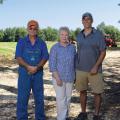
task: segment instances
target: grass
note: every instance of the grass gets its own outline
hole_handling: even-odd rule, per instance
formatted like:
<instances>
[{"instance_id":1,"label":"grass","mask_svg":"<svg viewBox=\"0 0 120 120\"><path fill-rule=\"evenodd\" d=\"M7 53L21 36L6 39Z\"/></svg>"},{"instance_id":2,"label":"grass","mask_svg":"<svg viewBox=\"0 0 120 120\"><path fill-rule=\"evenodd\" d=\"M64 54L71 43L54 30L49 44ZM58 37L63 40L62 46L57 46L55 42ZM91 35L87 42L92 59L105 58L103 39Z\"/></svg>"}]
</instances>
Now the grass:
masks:
<instances>
[{"instance_id":1,"label":"grass","mask_svg":"<svg viewBox=\"0 0 120 120\"><path fill-rule=\"evenodd\" d=\"M16 42L0 42L0 56L4 56L6 58L10 59L14 58L15 54ZM48 50L49 52L50 50L50 48L57 42L54 42L46 41L47 46Z\"/></svg>"},{"instance_id":2,"label":"grass","mask_svg":"<svg viewBox=\"0 0 120 120\"><path fill-rule=\"evenodd\" d=\"M120 47L110 47L106 49L109 50L114 51L112 50L116 51L114 50L120 50Z\"/></svg>"},{"instance_id":3,"label":"grass","mask_svg":"<svg viewBox=\"0 0 120 120\"><path fill-rule=\"evenodd\" d=\"M48 50L49 52L50 50L50 48L57 42L46 41L47 46Z\"/></svg>"},{"instance_id":4,"label":"grass","mask_svg":"<svg viewBox=\"0 0 120 120\"><path fill-rule=\"evenodd\" d=\"M6 58L10 59L14 58L15 54L15 52L16 42L0 42L0 56L4 56ZM49 52L50 50L50 48L57 42L54 42L46 41L47 46L48 50ZM111 48L107 48L107 50L120 50L120 45L119 43L118 47Z\"/></svg>"},{"instance_id":5,"label":"grass","mask_svg":"<svg viewBox=\"0 0 120 120\"><path fill-rule=\"evenodd\" d=\"M117 43L117 47L108 47L107 50L120 50L120 42L115 42Z\"/></svg>"},{"instance_id":6,"label":"grass","mask_svg":"<svg viewBox=\"0 0 120 120\"><path fill-rule=\"evenodd\" d=\"M7 58L13 58L15 53L15 49L16 43L14 42L0 42L0 56L3 56Z\"/></svg>"}]
</instances>

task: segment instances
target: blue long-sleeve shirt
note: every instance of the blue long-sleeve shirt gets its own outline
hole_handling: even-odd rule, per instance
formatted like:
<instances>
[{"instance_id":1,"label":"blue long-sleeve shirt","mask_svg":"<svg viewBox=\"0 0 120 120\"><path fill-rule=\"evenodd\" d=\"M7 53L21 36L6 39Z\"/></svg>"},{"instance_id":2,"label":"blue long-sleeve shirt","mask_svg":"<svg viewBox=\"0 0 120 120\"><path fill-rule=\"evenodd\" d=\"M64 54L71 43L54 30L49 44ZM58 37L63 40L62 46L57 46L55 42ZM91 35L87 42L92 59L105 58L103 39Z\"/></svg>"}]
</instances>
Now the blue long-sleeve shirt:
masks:
<instances>
[{"instance_id":1,"label":"blue long-sleeve shirt","mask_svg":"<svg viewBox=\"0 0 120 120\"><path fill-rule=\"evenodd\" d=\"M65 82L70 82L74 81L75 77L75 58L76 50L74 45L69 44L65 47L60 44L61 43L57 43L51 48L49 58L49 62L50 72L58 72L60 79Z\"/></svg>"}]
</instances>

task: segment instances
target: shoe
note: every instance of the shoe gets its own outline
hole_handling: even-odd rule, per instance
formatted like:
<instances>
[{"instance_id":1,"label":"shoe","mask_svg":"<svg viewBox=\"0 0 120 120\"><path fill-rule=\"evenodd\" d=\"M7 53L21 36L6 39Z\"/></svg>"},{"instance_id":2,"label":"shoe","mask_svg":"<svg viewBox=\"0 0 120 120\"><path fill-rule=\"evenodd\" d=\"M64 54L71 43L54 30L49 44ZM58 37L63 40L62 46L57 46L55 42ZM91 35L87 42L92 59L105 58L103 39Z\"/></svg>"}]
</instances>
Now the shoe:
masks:
<instances>
[{"instance_id":1,"label":"shoe","mask_svg":"<svg viewBox=\"0 0 120 120\"><path fill-rule=\"evenodd\" d=\"M87 113L85 113L81 112L75 120L87 120L88 118L87 117Z\"/></svg>"},{"instance_id":2,"label":"shoe","mask_svg":"<svg viewBox=\"0 0 120 120\"><path fill-rule=\"evenodd\" d=\"M98 115L94 115L93 118L93 120L100 120L100 116Z\"/></svg>"},{"instance_id":3,"label":"shoe","mask_svg":"<svg viewBox=\"0 0 120 120\"><path fill-rule=\"evenodd\" d=\"M72 120L70 118L66 118L66 120Z\"/></svg>"}]
</instances>

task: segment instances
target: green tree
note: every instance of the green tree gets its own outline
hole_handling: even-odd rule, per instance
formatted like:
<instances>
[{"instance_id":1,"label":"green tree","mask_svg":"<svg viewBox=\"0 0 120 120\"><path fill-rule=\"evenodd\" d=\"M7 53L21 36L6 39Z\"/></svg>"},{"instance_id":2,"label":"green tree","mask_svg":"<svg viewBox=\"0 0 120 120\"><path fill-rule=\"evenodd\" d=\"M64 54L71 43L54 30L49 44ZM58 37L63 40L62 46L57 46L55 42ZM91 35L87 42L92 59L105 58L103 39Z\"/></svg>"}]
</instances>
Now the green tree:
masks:
<instances>
[{"instance_id":1,"label":"green tree","mask_svg":"<svg viewBox=\"0 0 120 120\"><path fill-rule=\"evenodd\" d=\"M46 40L44 39L46 38L43 30L41 28L38 32L38 38L39 36L42 40Z\"/></svg>"},{"instance_id":2,"label":"green tree","mask_svg":"<svg viewBox=\"0 0 120 120\"><path fill-rule=\"evenodd\" d=\"M75 28L77 29L73 32L75 32L75 36L79 35L77 34L80 33L81 29L79 28Z\"/></svg>"},{"instance_id":3,"label":"green tree","mask_svg":"<svg viewBox=\"0 0 120 120\"><path fill-rule=\"evenodd\" d=\"M4 0L0 0L0 4L3 4L3 1L6 1Z\"/></svg>"},{"instance_id":4,"label":"green tree","mask_svg":"<svg viewBox=\"0 0 120 120\"><path fill-rule=\"evenodd\" d=\"M0 42L4 41L3 40L4 35L4 31L2 30L0 30Z\"/></svg>"},{"instance_id":5,"label":"green tree","mask_svg":"<svg viewBox=\"0 0 120 120\"><path fill-rule=\"evenodd\" d=\"M105 28L105 24L106 23L102 22L97 26L97 30L98 29L104 33L105 33L104 28Z\"/></svg>"},{"instance_id":6,"label":"green tree","mask_svg":"<svg viewBox=\"0 0 120 120\"><path fill-rule=\"evenodd\" d=\"M16 28L6 28L4 31L4 42L14 42L15 40L15 38Z\"/></svg>"},{"instance_id":7,"label":"green tree","mask_svg":"<svg viewBox=\"0 0 120 120\"><path fill-rule=\"evenodd\" d=\"M18 41L19 38L22 38L26 36L27 35L27 31L26 28L22 27L20 28L16 28L15 37L15 41Z\"/></svg>"},{"instance_id":8,"label":"green tree","mask_svg":"<svg viewBox=\"0 0 120 120\"><path fill-rule=\"evenodd\" d=\"M106 26L104 28L105 34L110 34L112 38L116 41L120 41L120 31L118 29L111 25Z\"/></svg>"},{"instance_id":9,"label":"green tree","mask_svg":"<svg viewBox=\"0 0 120 120\"><path fill-rule=\"evenodd\" d=\"M42 29L42 34L44 34L44 40L49 41L54 41L58 40L58 30L50 27L45 28L47 29Z\"/></svg>"}]
</instances>

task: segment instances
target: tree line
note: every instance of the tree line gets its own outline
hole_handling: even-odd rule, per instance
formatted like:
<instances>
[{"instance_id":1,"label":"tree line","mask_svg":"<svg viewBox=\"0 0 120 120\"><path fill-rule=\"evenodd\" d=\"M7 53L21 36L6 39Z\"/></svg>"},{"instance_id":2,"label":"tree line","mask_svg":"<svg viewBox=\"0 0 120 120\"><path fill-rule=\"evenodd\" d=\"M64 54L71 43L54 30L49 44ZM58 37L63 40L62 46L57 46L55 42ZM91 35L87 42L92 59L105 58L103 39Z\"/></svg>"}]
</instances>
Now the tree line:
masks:
<instances>
[{"instance_id":1,"label":"tree line","mask_svg":"<svg viewBox=\"0 0 120 120\"><path fill-rule=\"evenodd\" d=\"M0 29L0 42L16 42L20 39L18 38L22 38L27 35L27 31L26 28L22 27L15 27L11 28L7 28L3 30L4 29ZM58 35L58 29L53 28L49 27L46 28L42 29L41 28L38 32L38 36L42 38L43 40L48 41L55 41L59 40ZM107 34L111 35L112 39L116 40L114 41L119 41L120 43L120 31L118 29L111 25L106 26L103 21L102 23L97 26L97 30L98 29L103 32L104 35ZM77 35L80 31L81 29L79 28L74 29L76 30L70 30L70 38L75 40Z\"/></svg>"},{"instance_id":2,"label":"tree line","mask_svg":"<svg viewBox=\"0 0 120 120\"><path fill-rule=\"evenodd\" d=\"M3 30L4 29L0 29L0 42L16 42L21 38L25 37L27 35L27 31L26 28L22 27L17 27L19 28L13 27L15 28L7 28ZM38 36L44 40L47 41L55 41L59 40L58 35L58 29L53 28L49 27L43 29L40 29L38 32ZM75 31L71 30L70 31L70 35L71 39L75 39L75 37L80 30L80 28L77 28Z\"/></svg>"}]
</instances>

